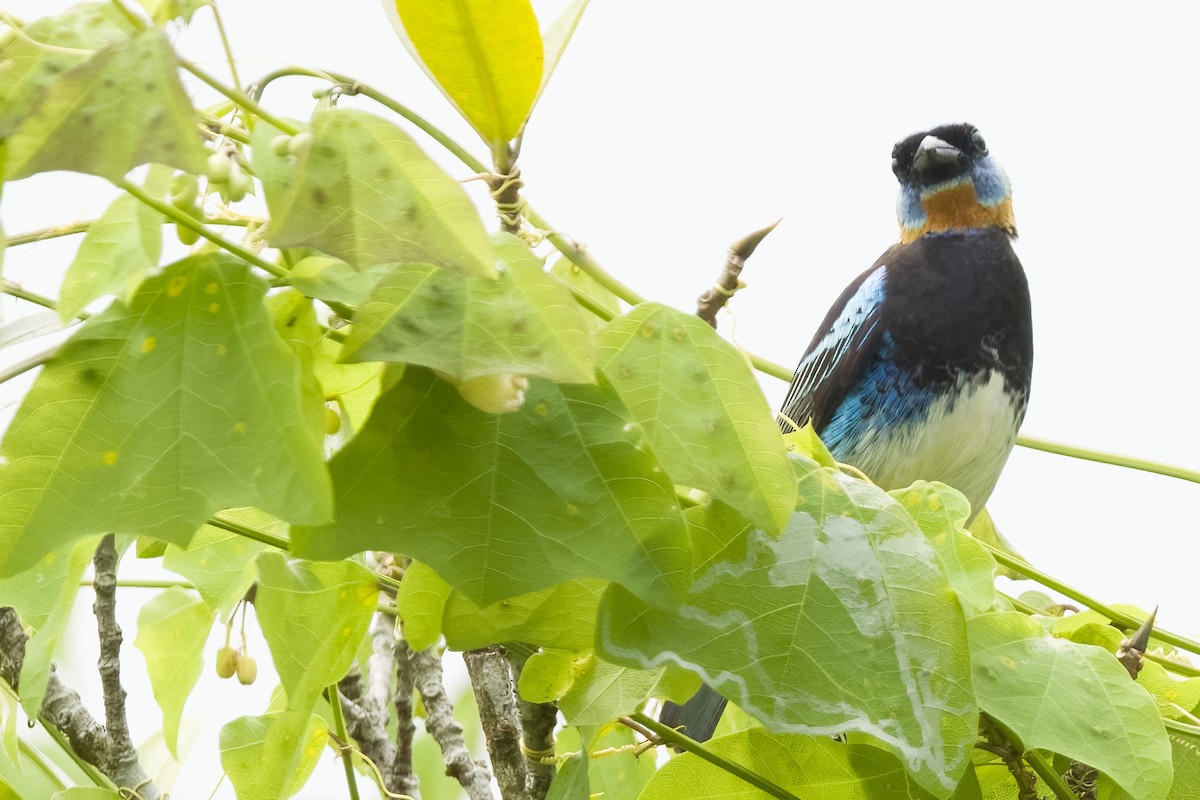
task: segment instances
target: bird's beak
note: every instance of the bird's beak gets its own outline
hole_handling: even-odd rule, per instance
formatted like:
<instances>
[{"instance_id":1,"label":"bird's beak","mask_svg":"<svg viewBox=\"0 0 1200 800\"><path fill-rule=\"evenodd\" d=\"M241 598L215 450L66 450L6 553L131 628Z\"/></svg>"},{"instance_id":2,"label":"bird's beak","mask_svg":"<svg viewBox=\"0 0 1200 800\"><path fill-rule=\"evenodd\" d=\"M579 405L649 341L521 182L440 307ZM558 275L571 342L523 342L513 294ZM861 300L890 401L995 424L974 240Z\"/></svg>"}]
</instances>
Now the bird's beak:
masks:
<instances>
[{"instance_id":1,"label":"bird's beak","mask_svg":"<svg viewBox=\"0 0 1200 800\"><path fill-rule=\"evenodd\" d=\"M912 162L913 169L918 172L926 172L943 165L956 163L962 153L958 148L932 135L928 135L919 144Z\"/></svg>"}]
</instances>

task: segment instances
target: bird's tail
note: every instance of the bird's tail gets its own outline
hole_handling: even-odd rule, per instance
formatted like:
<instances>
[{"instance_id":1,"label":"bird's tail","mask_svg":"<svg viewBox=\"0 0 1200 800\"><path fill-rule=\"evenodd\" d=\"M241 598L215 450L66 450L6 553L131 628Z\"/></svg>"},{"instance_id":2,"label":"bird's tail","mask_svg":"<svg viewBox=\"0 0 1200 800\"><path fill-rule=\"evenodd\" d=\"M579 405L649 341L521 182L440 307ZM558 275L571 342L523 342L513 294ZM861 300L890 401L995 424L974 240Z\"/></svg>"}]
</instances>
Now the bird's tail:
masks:
<instances>
[{"instance_id":1,"label":"bird's tail","mask_svg":"<svg viewBox=\"0 0 1200 800\"><path fill-rule=\"evenodd\" d=\"M683 733L694 740L703 742L711 738L728 700L706 685L702 685L698 692L682 705L666 702L659 716L659 722L673 728L681 728Z\"/></svg>"}]
</instances>

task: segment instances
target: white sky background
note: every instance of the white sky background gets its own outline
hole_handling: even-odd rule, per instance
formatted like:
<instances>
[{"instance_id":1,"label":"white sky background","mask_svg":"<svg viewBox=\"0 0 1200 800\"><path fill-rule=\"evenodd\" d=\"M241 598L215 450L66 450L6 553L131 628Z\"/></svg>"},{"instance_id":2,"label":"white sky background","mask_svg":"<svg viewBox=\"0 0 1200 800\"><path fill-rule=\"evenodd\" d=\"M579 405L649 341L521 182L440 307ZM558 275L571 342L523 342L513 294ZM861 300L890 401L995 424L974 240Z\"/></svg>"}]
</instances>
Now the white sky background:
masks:
<instances>
[{"instance_id":1,"label":"white sky background","mask_svg":"<svg viewBox=\"0 0 1200 800\"><path fill-rule=\"evenodd\" d=\"M1132 5L1107 2L921 3L665 2L594 0L527 130L521 161L529 201L560 229L583 241L612 273L647 296L687 310L717 275L728 243L781 216L784 220L747 264L747 288L733 303L739 345L792 367L839 291L897 238L890 150L895 139L938 123L966 120L977 125L1012 179L1022 258L1033 294L1036 352L1032 397L1025 434L1200 468L1196 348L1200 266L1194 233L1200 214L1197 102L1199 4L1184 2ZM1183 633L1200 634L1195 585L1200 485L1017 449L989 506L1004 533L1040 568L1107 601L1162 606L1160 621ZM432 120L482 158L486 151L400 46L377 1L224 0L221 7L245 81L289 62L349 73L388 92ZM8 234L99 215L113 194L99 179L54 174L4 186L2 217ZM80 237L9 250L4 275L51 295ZM211 15L202 10L180 40L184 54L225 76ZM275 112L306 117L316 82L292 78L269 88L264 103ZM5 10L28 20L66 8L63 0L0 0ZM177 784L175 798L206 797L213 782L188 765L194 785ZM414 137L458 178L468 174L416 132ZM565 1L535 2L546 28ZM0 303L5 319L32 309L5 296ZM762 379L773 407L782 399L784 383ZM368 101L349 98L342 103L387 115ZM736 329L726 315L719 329L729 337ZM235 713L259 713L259 706L244 703ZM321 768L337 782L341 768Z\"/></svg>"}]
</instances>

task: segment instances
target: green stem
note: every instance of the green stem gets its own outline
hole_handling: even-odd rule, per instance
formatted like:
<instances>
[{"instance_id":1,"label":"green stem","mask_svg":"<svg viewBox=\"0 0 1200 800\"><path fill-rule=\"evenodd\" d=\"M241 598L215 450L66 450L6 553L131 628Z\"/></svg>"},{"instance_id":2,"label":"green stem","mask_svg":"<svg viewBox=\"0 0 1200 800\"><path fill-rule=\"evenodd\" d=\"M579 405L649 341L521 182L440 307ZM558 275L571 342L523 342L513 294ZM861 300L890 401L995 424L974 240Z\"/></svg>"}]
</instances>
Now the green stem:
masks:
<instances>
[{"instance_id":1,"label":"green stem","mask_svg":"<svg viewBox=\"0 0 1200 800\"><path fill-rule=\"evenodd\" d=\"M740 778L755 787L781 800L800 800L800 798L757 774L716 754L702 744L644 714L638 712L630 715L631 719L653 732L663 741L692 753L723 770Z\"/></svg>"},{"instance_id":2,"label":"green stem","mask_svg":"<svg viewBox=\"0 0 1200 800\"><path fill-rule=\"evenodd\" d=\"M1039 583L1096 611L1102 615L1130 629L1137 629L1144 621L1119 611L1103 603L1033 567L1025 561L1014 556L983 541L978 542L1001 564ZM1155 627L1153 638L1157 640L1200 655L1200 642Z\"/></svg>"},{"instance_id":3,"label":"green stem","mask_svg":"<svg viewBox=\"0 0 1200 800\"><path fill-rule=\"evenodd\" d=\"M255 115L289 135L294 135L300 132L298 128L276 117L242 92L228 87L191 62L177 56L179 66L207 85L233 102L245 111ZM150 30L152 26L127 8L121 0L111 0L112 4L128 19L131 24L140 30Z\"/></svg>"},{"instance_id":4,"label":"green stem","mask_svg":"<svg viewBox=\"0 0 1200 800\"><path fill-rule=\"evenodd\" d=\"M339 73L296 66L289 66L267 74L254 84L252 95L259 98L268 85L279 78L294 76L318 78L341 86L347 94L360 94L375 101L406 119L429 136L476 173L483 173L487 171L486 166L450 137L412 110L382 92L349 76Z\"/></svg>"},{"instance_id":5,"label":"green stem","mask_svg":"<svg viewBox=\"0 0 1200 800\"><path fill-rule=\"evenodd\" d=\"M35 765L38 770L50 781L58 785L62 791L68 788L57 771L45 756L35 747L18 735L17 743L23 757Z\"/></svg>"},{"instance_id":6,"label":"green stem","mask_svg":"<svg viewBox=\"0 0 1200 800\"><path fill-rule=\"evenodd\" d=\"M200 221L173 205L153 197L141 187L122 178L114 184L173 221L192 230L202 237L253 265L276 277L286 276L286 271L277 265L263 259L259 255L212 232Z\"/></svg>"},{"instance_id":7,"label":"green stem","mask_svg":"<svg viewBox=\"0 0 1200 800\"><path fill-rule=\"evenodd\" d=\"M352 754L349 744L350 740L345 724L337 683L329 684L327 689L333 718L335 732L339 740L339 749L343 764L349 793L351 800L359 800L358 788L352 760Z\"/></svg>"},{"instance_id":8,"label":"green stem","mask_svg":"<svg viewBox=\"0 0 1200 800\"><path fill-rule=\"evenodd\" d=\"M1200 471L1197 471L1144 459L1105 452L1053 442L1031 437L1022 436L1017 439L1017 444L1032 449L1059 455L1158 474L1200 484Z\"/></svg>"},{"instance_id":9,"label":"green stem","mask_svg":"<svg viewBox=\"0 0 1200 800\"><path fill-rule=\"evenodd\" d=\"M219 134L242 144L250 144L251 138L248 132L228 122L217 116L202 110L198 110L198 114L206 127L210 130L216 128Z\"/></svg>"},{"instance_id":10,"label":"green stem","mask_svg":"<svg viewBox=\"0 0 1200 800\"><path fill-rule=\"evenodd\" d=\"M0 370L0 385L5 383L30 370L43 365L57 352L59 345L54 346L29 356Z\"/></svg>"},{"instance_id":11,"label":"green stem","mask_svg":"<svg viewBox=\"0 0 1200 800\"><path fill-rule=\"evenodd\" d=\"M195 589L194 585L187 581L181 580L157 579L118 579L117 586L121 588L166 589L177 587L188 589ZM89 587L93 585L92 580L81 580L79 583L80 587Z\"/></svg>"},{"instance_id":12,"label":"green stem","mask_svg":"<svg viewBox=\"0 0 1200 800\"><path fill-rule=\"evenodd\" d=\"M1191 677L1200 677L1200 668L1191 665L1178 662L1166 657L1147 652L1143 654L1143 658L1157 663L1167 669L1180 675ZM1014 597L1002 592L997 593L1013 606L1015 610L1031 616L1044 614L1040 610Z\"/></svg>"},{"instance_id":13,"label":"green stem","mask_svg":"<svg viewBox=\"0 0 1200 800\"><path fill-rule=\"evenodd\" d=\"M0 293L7 294L51 310L57 310L57 303L51 299L24 289L16 284L4 280L0 282Z\"/></svg>"},{"instance_id":14,"label":"green stem","mask_svg":"<svg viewBox=\"0 0 1200 800\"><path fill-rule=\"evenodd\" d=\"M230 71L234 86L239 93L244 93L231 48L216 0L214 0L209 4L212 12Z\"/></svg>"},{"instance_id":15,"label":"green stem","mask_svg":"<svg viewBox=\"0 0 1200 800\"><path fill-rule=\"evenodd\" d=\"M4 247L9 248L25 244L33 243L86 232L96 220L87 220L73 223L69 225L56 226L7 237Z\"/></svg>"},{"instance_id":16,"label":"green stem","mask_svg":"<svg viewBox=\"0 0 1200 800\"><path fill-rule=\"evenodd\" d=\"M225 517L218 513L209 518L205 523L212 526L276 548L287 552L290 548L290 543L286 538L280 537Z\"/></svg>"},{"instance_id":17,"label":"green stem","mask_svg":"<svg viewBox=\"0 0 1200 800\"><path fill-rule=\"evenodd\" d=\"M1198 738L1200 738L1200 726L1183 723L1176 720L1168 719L1164 718L1163 720L1165 727L1178 733Z\"/></svg>"}]
</instances>

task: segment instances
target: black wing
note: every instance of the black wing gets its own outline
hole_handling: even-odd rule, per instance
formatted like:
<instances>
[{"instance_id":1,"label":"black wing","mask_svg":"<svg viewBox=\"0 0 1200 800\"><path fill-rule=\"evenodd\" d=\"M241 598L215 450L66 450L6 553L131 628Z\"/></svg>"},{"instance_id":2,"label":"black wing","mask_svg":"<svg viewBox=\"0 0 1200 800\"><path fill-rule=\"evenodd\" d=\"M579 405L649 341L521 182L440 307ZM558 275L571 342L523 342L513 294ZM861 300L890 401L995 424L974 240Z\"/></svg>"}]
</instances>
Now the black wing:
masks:
<instances>
[{"instance_id":1,"label":"black wing","mask_svg":"<svg viewBox=\"0 0 1200 800\"><path fill-rule=\"evenodd\" d=\"M857 381L862 364L876 351L883 333L881 324L882 306L886 290L887 261L900 244L886 251L875 264L851 283L833 305L798 365L781 409L783 417L779 423L786 433L793 429L791 422L801 426L811 421L819 434Z\"/></svg>"}]
</instances>

